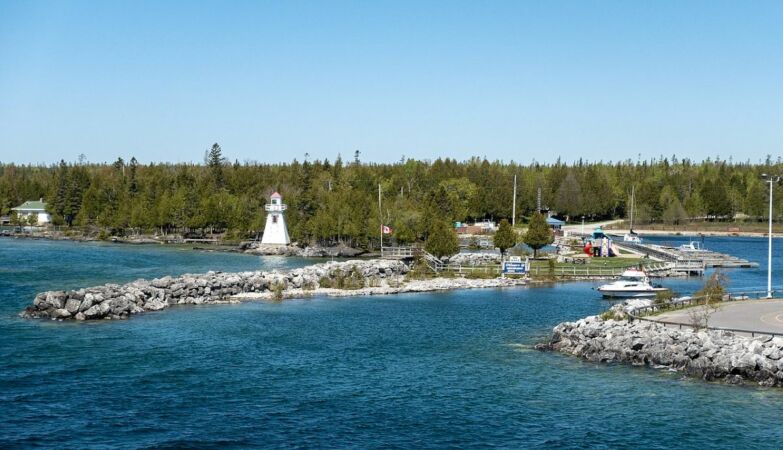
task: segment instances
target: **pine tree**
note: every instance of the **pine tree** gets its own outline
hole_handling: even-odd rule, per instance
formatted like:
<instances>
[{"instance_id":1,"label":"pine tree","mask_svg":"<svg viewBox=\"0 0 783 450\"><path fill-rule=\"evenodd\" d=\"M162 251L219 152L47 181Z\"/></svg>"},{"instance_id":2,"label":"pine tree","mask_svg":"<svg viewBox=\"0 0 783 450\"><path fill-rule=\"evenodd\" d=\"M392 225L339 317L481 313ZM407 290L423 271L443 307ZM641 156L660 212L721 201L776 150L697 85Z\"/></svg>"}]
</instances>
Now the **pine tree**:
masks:
<instances>
[{"instance_id":1,"label":"pine tree","mask_svg":"<svg viewBox=\"0 0 783 450\"><path fill-rule=\"evenodd\" d=\"M505 255L506 250L516 245L518 241L518 236L507 219L502 219L500 223L497 231L494 236L493 242L495 247L499 248L502 255Z\"/></svg>"},{"instance_id":2,"label":"pine tree","mask_svg":"<svg viewBox=\"0 0 783 450\"><path fill-rule=\"evenodd\" d=\"M534 258L537 258L537 251L547 245L551 244L554 240L554 236L544 217L541 213L535 213L532 217L526 234L522 241L534 250Z\"/></svg>"},{"instance_id":3,"label":"pine tree","mask_svg":"<svg viewBox=\"0 0 783 450\"><path fill-rule=\"evenodd\" d=\"M57 186L54 198L53 213L64 218L66 205L68 189L68 167L64 160L61 160L58 167L56 180Z\"/></svg>"},{"instance_id":4,"label":"pine tree","mask_svg":"<svg viewBox=\"0 0 783 450\"><path fill-rule=\"evenodd\" d=\"M132 157L129 164L130 170L130 179L128 187L128 190L132 197L134 195L138 192L138 184L136 176L137 172L138 162L135 157Z\"/></svg>"},{"instance_id":5,"label":"pine tree","mask_svg":"<svg viewBox=\"0 0 783 450\"><path fill-rule=\"evenodd\" d=\"M429 235L425 244L425 250L439 258L453 255L459 252L459 242L456 234L447 222L437 221L430 231Z\"/></svg>"},{"instance_id":6,"label":"pine tree","mask_svg":"<svg viewBox=\"0 0 783 450\"><path fill-rule=\"evenodd\" d=\"M218 189L223 187L225 182L223 171L224 160L222 156L222 149L218 143L214 143L209 152L208 157L208 166L212 175L213 182Z\"/></svg>"}]
</instances>

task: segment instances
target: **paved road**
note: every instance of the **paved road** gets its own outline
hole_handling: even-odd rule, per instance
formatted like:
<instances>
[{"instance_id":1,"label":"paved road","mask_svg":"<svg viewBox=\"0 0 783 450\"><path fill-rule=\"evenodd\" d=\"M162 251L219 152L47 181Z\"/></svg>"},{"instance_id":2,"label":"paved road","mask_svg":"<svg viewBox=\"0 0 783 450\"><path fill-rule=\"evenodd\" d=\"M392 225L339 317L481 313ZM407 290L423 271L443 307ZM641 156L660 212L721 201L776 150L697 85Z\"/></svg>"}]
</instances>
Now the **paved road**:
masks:
<instances>
[{"instance_id":1,"label":"paved road","mask_svg":"<svg viewBox=\"0 0 783 450\"><path fill-rule=\"evenodd\" d=\"M783 299L774 299L770 300L752 300L733 302L722 305L720 309L712 314L709 319L709 326L714 327L742 329L748 330L779 333L783 334ZM654 317L653 319L678 323L690 324L691 320L687 309L669 312Z\"/></svg>"},{"instance_id":2,"label":"paved road","mask_svg":"<svg viewBox=\"0 0 783 450\"><path fill-rule=\"evenodd\" d=\"M612 224L618 223L623 221L623 219L614 219L616 220L611 220L599 222L593 222L585 223L584 228L585 233L592 233L593 230L598 227L605 227ZM582 229L581 223L575 224L563 225L563 230L571 232L579 233ZM614 230L611 232L615 232Z\"/></svg>"}]
</instances>

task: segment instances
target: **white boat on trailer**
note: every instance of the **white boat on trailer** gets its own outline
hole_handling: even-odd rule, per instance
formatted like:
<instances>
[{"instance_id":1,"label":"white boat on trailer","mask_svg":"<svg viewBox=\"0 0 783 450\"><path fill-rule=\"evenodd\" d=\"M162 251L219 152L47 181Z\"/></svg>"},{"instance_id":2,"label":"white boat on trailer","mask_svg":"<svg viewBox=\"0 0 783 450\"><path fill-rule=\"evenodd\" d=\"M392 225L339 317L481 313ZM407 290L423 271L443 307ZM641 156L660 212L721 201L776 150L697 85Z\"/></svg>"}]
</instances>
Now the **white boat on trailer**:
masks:
<instances>
[{"instance_id":1,"label":"white boat on trailer","mask_svg":"<svg viewBox=\"0 0 783 450\"><path fill-rule=\"evenodd\" d=\"M604 298L644 298L655 297L661 292L666 292L670 289L659 286L653 286L647 273L639 269L629 269L624 271L619 280L601 286L597 288Z\"/></svg>"}]
</instances>

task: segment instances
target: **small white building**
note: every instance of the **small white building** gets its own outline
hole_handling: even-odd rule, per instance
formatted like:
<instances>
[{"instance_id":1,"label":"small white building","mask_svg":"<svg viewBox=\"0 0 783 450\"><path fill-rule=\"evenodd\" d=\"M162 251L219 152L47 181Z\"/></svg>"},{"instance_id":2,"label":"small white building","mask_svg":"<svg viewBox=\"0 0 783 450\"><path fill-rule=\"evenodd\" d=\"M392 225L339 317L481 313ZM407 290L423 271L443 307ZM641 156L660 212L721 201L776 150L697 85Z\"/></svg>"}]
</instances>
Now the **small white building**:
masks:
<instances>
[{"instance_id":1,"label":"small white building","mask_svg":"<svg viewBox=\"0 0 783 450\"><path fill-rule=\"evenodd\" d=\"M475 227L480 227L483 233L484 232L492 232L497 231L497 224L493 221L486 219L485 220L478 222L478 221L473 223Z\"/></svg>"},{"instance_id":2,"label":"small white building","mask_svg":"<svg viewBox=\"0 0 783 450\"><path fill-rule=\"evenodd\" d=\"M265 210L267 213L266 223L261 243L271 245L286 245L290 244L290 240L285 221L284 211L288 208L282 201L282 197L278 192L274 192L270 198L270 203L265 205Z\"/></svg>"},{"instance_id":3,"label":"small white building","mask_svg":"<svg viewBox=\"0 0 783 450\"><path fill-rule=\"evenodd\" d=\"M46 204L41 197L41 199L37 201L26 201L21 205L12 209L17 215L20 220L24 221L28 220L32 216L37 216L37 225L44 225L51 222L51 216L46 210Z\"/></svg>"}]
</instances>

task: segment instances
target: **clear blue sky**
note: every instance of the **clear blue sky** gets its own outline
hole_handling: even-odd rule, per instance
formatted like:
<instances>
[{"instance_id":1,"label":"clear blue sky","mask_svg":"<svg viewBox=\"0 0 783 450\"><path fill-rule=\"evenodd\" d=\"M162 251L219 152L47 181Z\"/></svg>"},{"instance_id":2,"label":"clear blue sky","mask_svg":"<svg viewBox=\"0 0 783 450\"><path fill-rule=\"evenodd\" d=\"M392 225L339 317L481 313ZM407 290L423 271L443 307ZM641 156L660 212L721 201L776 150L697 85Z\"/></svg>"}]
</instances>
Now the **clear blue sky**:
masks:
<instances>
[{"instance_id":1,"label":"clear blue sky","mask_svg":"<svg viewBox=\"0 0 783 450\"><path fill-rule=\"evenodd\" d=\"M756 161L783 151L783 2L661 1L473 1L469 2L295 1L262 2L152 1L0 1L0 162L49 163L83 154L94 163L134 155L141 161L201 161L205 148L218 141L229 159L268 161L301 160L307 151L313 158L350 157L359 148L365 161L396 161L402 156L420 158L484 156L508 161L611 160L674 154L700 160L706 157Z\"/></svg>"}]
</instances>

